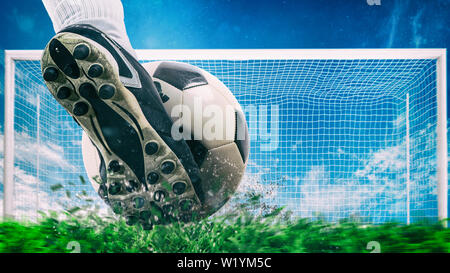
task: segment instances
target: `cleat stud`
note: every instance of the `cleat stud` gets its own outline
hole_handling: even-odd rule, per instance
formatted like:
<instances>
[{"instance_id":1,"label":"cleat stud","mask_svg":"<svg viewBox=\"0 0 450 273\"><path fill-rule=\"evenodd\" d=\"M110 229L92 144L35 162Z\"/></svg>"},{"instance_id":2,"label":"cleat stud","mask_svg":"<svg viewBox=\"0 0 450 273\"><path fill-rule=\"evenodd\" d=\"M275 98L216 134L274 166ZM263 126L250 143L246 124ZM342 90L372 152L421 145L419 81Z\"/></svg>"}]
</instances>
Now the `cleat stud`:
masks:
<instances>
[{"instance_id":1,"label":"cleat stud","mask_svg":"<svg viewBox=\"0 0 450 273\"><path fill-rule=\"evenodd\" d=\"M97 96L95 87L92 84L88 83L84 83L80 85L79 90L80 95L85 98L96 98Z\"/></svg>"},{"instance_id":2,"label":"cleat stud","mask_svg":"<svg viewBox=\"0 0 450 273\"><path fill-rule=\"evenodd\" d=\"M114 160L110 162L108 166L108 171L111 172L115 173L120 171L121 170L121 166L119 162L115 160Z\"/></svg>"},{"instance_id":3,"label":"cleat stud","mask_svg":"<svg viewBox=\"0 0 450 273\"><path fill-rule=\"evenodd\" d=\"M57 69L53 67L49 67L45 69L43 76L45 81L55 81L58 77L59 73Z\"/></svg>"},{"instance_id":4,"label":"cleat stud","mask_svg":"<svg viewBox=\"0 0 450 273\"><path fill-rule=\"evenodd\" d=\"M63 100L61 99L66 99L70 97L71 93L71 89L68 87L64 86L60 88L57 93L57 98Z\"/></svg>"},{"instance_id":5,"label":"cleat stud","mask_svg":"<svg viewBox=\"0 0 450 273\"><path fill-rule=\"evenodd\" d=\"M88 75L93 78L95 78L100 77L103 73L103 67L99 64L95 64L91 65L88 71Z\"/></svg>"},{"instance_id":6,"label":"cleat stud","mask_svg":"<svg viewBox=\"0 0 450 273\"><path fill-rule=\"evenodd\" d=\"M174 193L177 195L180 195L184 193L187 187L186 183L182 182L176 182L173 186L172 188Z\"/></svg>"},{"instance_id":7,"label":"cleat stud","mask_svg":"<svg viewBox=\"0 0 450 273\"><path fill-rule=\"evenodd\" d=\"M150 172L147 177L148 183L151 184L156 184L158 182L159 178L159 177L158 173L154 172Z\"/></svg>"},{"instance_id":8,"label":"cleat stud","mask_svg":"<svg viewBox=\"0 0 450 273\"><path fill-rule=\"evenodd\" d=\"M145 151L147 155L153 155L158 151L159 147L158 143L154 142L151 142L147 143L145 147Z\"/></svg>"},{"instance_id":9,"label":"cleat stud","mask_svg":"<svg viewBox=\"0 0 450 273\"><path fill-rule=\"evenodd\" d=\"M161 171L165 174L170 174L175 168L175 164L171 161L166 161L162 163L161 167Z\"/></svg>"},{"instance_id":10,"label":"cleat stud","mask_svg":"<svg viewBox=\"0 0 450 273\"><path fill-rule=\"evenodd\" d=\"M107 84L105 84L100 88L99 93L100 98L105 99L109 99L113 97L116 91L114 86Z\"/></svg>"},{"instance_id":11,"label":"cleat stud","mask_svg":"<svg viewBox=\"0 0 450 273\"><path fill-rule=\"evenodd\" d=\"M109 194L114 195L118 194L121 190L121 186L120 184L116 182L112 182L108 190Z\"/></svg>"},{"instance_id":12,"label":"cleat stud","mask_svg":"<svg viewBox=\"0 0 450 273\"><path fill-rule=\"evenodd\" d=\"M161 168L161 172L165 174L169 174L172 173L175 168L175 164L171 161L166 161L162 163Z\"/></svg>"},{"instance_id":13,"label":"cleat stud","mask_svg":"<svg viewBox=\"0 0 450 273\"><path fill-rule=\"evenodd\" d=\"M134 201L133 206L137 209L139 209L143 207L145 202L145 200L144 199L140 197L136 197L135 199L134 197Z\"/></svg>"},{"instance_id":14,"label":"cleat stud","mask_svg":"<svg viewBox=\"0 0 450 273\"><path fill-rule=\"evenodd\" d=\"M130 226L131 226L137 223L138 222L138 218L134 216L128 216L126 219L126 224Z\"/></svg>"},{"instance_id":15,"label":"cleat stud","mask_svg":"<svg viewBox=\"0 0 450 273\"><path fill-rule=\"evenodd\" d=\"M154 193L153 197L156 202L160 202L164 201L165 197L166 197L166 193L163 191L159 190Z\"/></svg>"},{"instance_id":16,"label":"cleat stud","mask_svg":"<svg viewBox=\"0 0 450 273\"><path fill-rule=\"evenodd\" d=\"M76 46L73 53L74 58L80 60L84 60L88 57L90 53L90 49L87 45L83 44L80 44Z\"/></svg>"},{"instance_id":17,"label":"cleat stud","mask_svg":"<svg viewBox=\"0 0 450 273\"><path fill-rule=\"evenodd\" d=\"M82 116L86 114L89 110L89 105L84 102L79 102L77 103L76 103L73 109L73 111L74 115L78 116Z\"/></svg>"},{"instance_id":18,"label":"cleat stud","mask_svg":"<svg viewBox=\"0 0 450 273\"><path fill-rule=\"evenodd\" d=\"M191 200L187 199L185 200L180 201L179 205L181 210L185 212L191 210L193 206L193 202Z\"/></svg>"}]
</instances>

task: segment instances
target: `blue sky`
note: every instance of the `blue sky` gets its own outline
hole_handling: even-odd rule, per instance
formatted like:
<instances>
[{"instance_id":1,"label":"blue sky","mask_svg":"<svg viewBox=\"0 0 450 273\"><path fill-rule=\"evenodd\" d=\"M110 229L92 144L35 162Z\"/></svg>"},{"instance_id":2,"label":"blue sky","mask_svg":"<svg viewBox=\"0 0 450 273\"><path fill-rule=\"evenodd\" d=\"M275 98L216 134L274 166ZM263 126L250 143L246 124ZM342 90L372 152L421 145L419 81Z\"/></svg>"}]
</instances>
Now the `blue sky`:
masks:
<instances>
[{"instance_id":1,"label":"blue sky","mask_svg":"<svg viewBox=\"0 0 450 273\"><path fill-rule=\"evenodd\" d=\"M427 48L446 48L450 42L450 0L423 1L397 1L381 0L381 6L369 6L365 0L323 0L261 1L175 0L124 0L125 20L132 45L139 49L161 48L165 49L240 48ZM37 0L22 0L3 3L0 20L3 32L0 36L0 50L9 49L42 49L53 34L53 28L41 2ZM399 169L392 168L392 164L403 159L398 154L405 143L398 143L383 149L374 149L373 155L361 161L362 169L348 171L360 175L372 176L378 167L373 167L378 163L391 166L382 170L391 174ZM331 180L327 166L304 164L303 181L312 181L316 179ZM303 184L300 188L312 193L309 197L314 204L323 197L314 195L314 185ZM326 185L323 189L342 193L348 185ZM47 143L49 153L42 158L54 158L61 147L54 147ZM295 153L286 153L282 160L301 160ZM3 92L0 92L0 117L3 121ZM265 154L259 153L261 159L273 159L270 153ZM250 169L261 167L256 159ZM1 91L3 88L3 75L0 75ZM258 174L261 179L268 174ZM288 182L293 184L298 177ZM316 110L310 108L310 115ZM25 162L35 160L24 158ZM0 55L0 65L4 61ZM336 205L341 200L336 197ZM343 166L349 169L356 166ZM395 119L394 115L390 115L390 119ZM0 74L4 73L0 66ZM285 147L286 151L293 147Z\"/></svg>"},{"instance_id":2,"label":"blue sky","mask_svg":"<svg viewBox=\"0 0 450 273\"><path fill-rule=\"evenodd\" d=\"M278 1L266 0L255 1L219 0L124 0L126 26L134 48L329 48L356 47L369 48L392 47L446 47L450 38L448 25L450 20L450 2L446 0L420 1L407 1L381 0L381 6L368 6L365 0L283 0ZM40 49L44 47L53 32L50 21L40 1L36 0L21 0L19 1L3 1L0 19L3 34L0 38L0 49Z\"/></svg>"}]
</instances>

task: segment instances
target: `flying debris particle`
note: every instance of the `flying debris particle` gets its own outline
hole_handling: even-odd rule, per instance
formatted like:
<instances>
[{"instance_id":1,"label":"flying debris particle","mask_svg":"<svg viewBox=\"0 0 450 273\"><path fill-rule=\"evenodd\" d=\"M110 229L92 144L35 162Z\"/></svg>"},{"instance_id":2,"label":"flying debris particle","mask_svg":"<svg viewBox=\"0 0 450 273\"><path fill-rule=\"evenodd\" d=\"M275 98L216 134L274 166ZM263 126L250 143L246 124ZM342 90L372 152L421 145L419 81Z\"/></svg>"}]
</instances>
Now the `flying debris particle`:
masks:
<instances>
[{"instance_id":1,"label":"flying debris particle","mask_svg":"<svg viewBox=\"0 0 450 273\"><path fill-rule=\"evenodd\" d=\"M80 210L80 207L74 207L72 208L67 210L68 213L73 214Z\"/></svg>"},{"instance_id":2,"label":"flying debris particle","mask_svg":"<svg viewBox=\"0 0 450 273\"><path fill-rule=\"evenodd\" d=\"M52 185L50 188L53 192L57 191L63 188L63 185L61 184L54 184L56 185Z\"/></svg>"},{"instance_id":3,"label":"flying debris particle","mask_svg":"<svg viewBox=\"0 0 450 273\"><path fill-rule=\"evenodd\" d=\"M86 182L83 176L79 176L81 182L84 186L86 183Z\"/></svg>"}]
</instances>

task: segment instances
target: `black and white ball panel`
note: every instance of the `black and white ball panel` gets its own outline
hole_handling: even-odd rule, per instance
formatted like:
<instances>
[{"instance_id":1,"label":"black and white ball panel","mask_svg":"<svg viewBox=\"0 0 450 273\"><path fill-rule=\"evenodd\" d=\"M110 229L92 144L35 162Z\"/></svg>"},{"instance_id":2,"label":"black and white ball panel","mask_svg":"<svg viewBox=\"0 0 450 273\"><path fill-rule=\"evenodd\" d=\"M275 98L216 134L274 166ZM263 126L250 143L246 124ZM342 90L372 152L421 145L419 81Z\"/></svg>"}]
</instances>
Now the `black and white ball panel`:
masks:
<instances>
[{"instance_id":1,"label":"black and white ball panel","mask_svg":"<svg viewBox=\"0 0 450 273\"><path fill-rule=\"evenodd\" d=\"M161 62L153 72L153 78L158 79L170 84L180 90L185 90L199 86L203 85L207 85L208 83L204 76L202 71L198 68L194 66L176 62Z\"/></svg>"},{"instance_id":2,"label":"black and white ball panel","mask_svg":"<svg viewBox=\"0 0 450 273\"><path fill-rule=\"evenodd\" d=\"M229 103L231 105L237 110L243 112L243 110L241 106L234 95L232 93L227 86L216 77L210 73L204 70L202 70L204 76L208 82L209 85L214 87L215 89L220 91L221 94Z\"/></svg>"},{"instance_id":3,"label":"black and white ball panel","mask_svg":"<svg viewBox=\"0 0 450 273\"><path fill-rule=\"evenodd\" d=\"M143 66L147 71L154 79L154 81L165 81L173 86L189 86L182 89L178 88L180 90L184 90L192 88L197 84L197 86L205 85L209 85L215 88L220 91L221 95L228 101L230 105L242 111L242 109L239 103L235 97L227 87L226 85L222 83L219 79L210 73L204 70L192 65L185 63L176 62L168 61L160 61L156 62L143 63ZM188 75L191 76L184 81L192 84L186 85L179 85L179 80L175 79L170 79L166 76L161 79L161 75L155 75L159 69L160 66L164 67L164 71L168 72L169 68L176 68L177 72L167 73L168 74L173 75L177 73ZM192 71L188 73L179 72L181 70ZM198 73L201 73L201 77L198 77ZM160 72L157 74L161 74Z\"/></svg>"},{"instance_id":4,"label":"black and white ball panel","mask_svg":"<svg viewBox=\"0 0 450 273\"><path fill-rule=\"evenodd\" d=\"M182 96L182 104L191 110L190 111L181 113L183 117L181 121L184 132L188 135L192 135L194 139L201 139L204 146L209 149L216 148L234 141L237 129L236 124L236 111L242 111L242 109L233 95L225 85L215 77L206 71L186 63L170 62L153 62L144 64L145 68L153 78L155 83L161 86L163 96L174 97ZM174 121L179 118L171 115L173 108L177 104L179 100L173 103L169 100L163 104L167 111ZM215 109L221 110L221 115L216 115ZM205 115L198 114L198 110L203 111ZM213 135L206 135L207 132L213 132ZM200 130L198 124L201 123Z\"/></svg>"},{"instance_id":5,"label":"black and white ball panel","mask_svg":"<svg viewBox=\"0 0 450 273\"><path fill-rule=\"evenodd\" d=\"M190 135L199 136L193 131L195 119L199 118L199 114L195 112L194 104L200 100L204 111L206 106L213 106L222 110L223 115L221 120L212 120L216 128L223 131L220 139L210 139L203 137L199 140L186 140L200 169L202 180L201 188L204 193L204 208L209 214L213 213L223 206L236 190L244 174L249 152L249 141L247 125L244 113L239 103L229 89L213 75L201 69L185 63L159 62L146 64L146 69L153 77L155 82L164 82L166 85L161 84L163 93L170 97L172 92L182 94L182 104L190 109L190 113L183 112L183 131L188 130ZM207 122L212 118L200 115L203 129L212 124ZM178 79L173 79L166 75L185 75L182 85ZM174 104L164 103L166 110L170 112ZM163 77L159 71L164 71ZM204 79L206 80L206 84L202 84ZM172 68L176 71L170 73ZM171 86L176 88L168 88Z\"/></svg>"},{"instance_id":6,"label":"black and white ball panel","mask_svg":"<svg viewBox=\"0 0 450 273\"><path fill-rule=\"evenodd\" d=\"M234 141L235 131L236 131L235 108L230 106L227 100L213 87L209 85L205 85L183 91L183 104L191 109L188 113L183 112L183 127L189 130L195 139L201 139L203 144L209 149L216 148ZM200 103L202 106L203 115L199 116L196 112ZM198 130L196 127L201 120L203 130ZM216 111L220 109L220 114Z\"/></svg>"}]
</instances>

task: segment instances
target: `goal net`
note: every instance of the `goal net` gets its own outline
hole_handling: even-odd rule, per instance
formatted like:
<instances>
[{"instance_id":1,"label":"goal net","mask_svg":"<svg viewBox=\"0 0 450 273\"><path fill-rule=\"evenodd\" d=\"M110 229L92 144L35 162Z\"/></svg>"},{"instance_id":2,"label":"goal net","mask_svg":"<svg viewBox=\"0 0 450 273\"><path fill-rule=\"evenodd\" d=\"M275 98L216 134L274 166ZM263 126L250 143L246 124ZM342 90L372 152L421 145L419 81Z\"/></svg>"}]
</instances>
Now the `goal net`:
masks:
<instances>
[{"instance_id":1,"label":"goal net","mask_svg":"<svg viewBox=\"0 0 450 273\"><path fill-rule=\"evenodd\" d=\"M365 223L379 223L390 221L407 223L426 219L434 221L447 215L447 163L445 50L381 50L140 50L138 54L143 62L162 60L173 60L190 63L208 71L225 83L243 106L248 121L251 147L248 166L239 191L261 194L262 201L270 205L283 206L297 217L320 218L330 221L353 218ZM39 59L41 51L6 51L6 58L4 178L1 196L6 214L21 218L33 218L39 216L38 211L58 210L79 207L92 203L102 208L106 207L91 187L84 170L80 147L82 131L46 89L41 76Z\"/></svg>"}]
</instances>

